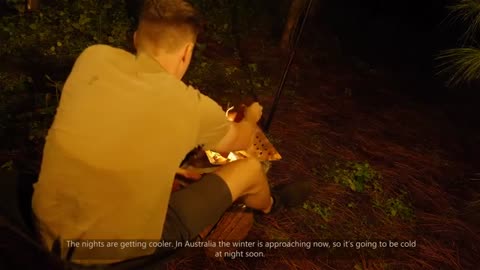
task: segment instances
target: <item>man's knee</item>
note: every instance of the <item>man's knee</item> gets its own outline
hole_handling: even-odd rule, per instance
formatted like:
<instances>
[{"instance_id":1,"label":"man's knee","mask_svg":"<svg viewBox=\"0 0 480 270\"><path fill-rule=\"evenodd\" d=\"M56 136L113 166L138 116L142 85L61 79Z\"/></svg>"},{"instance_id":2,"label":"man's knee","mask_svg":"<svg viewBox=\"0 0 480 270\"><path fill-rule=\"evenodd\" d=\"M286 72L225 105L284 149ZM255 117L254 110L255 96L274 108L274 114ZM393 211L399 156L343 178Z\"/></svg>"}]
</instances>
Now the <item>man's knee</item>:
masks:
<instances>
[{"instance_id":1,"label":"man's knee","mask_svg":"<svg viewBox=\"0 0 480 270\"><path fill-rule=\"evenodd\" d=\"M245 166L250 170L253 172L257 173L259 172L263 172L263 168L261 163L258 159L254 158L248 158L246 159L245 160L246 164Z\"/></svg>"},{"instance_id":2,"label":"man's knee","mask_svg":"<svg viewBox=\"0 0 480 270\"><path fill-rule=\"evenodd\" d=\"M233 162L218 169L215 173L221 177L227 184L230 189L232 196L234 200L240 196L241 196L252 191L252 189L256 190L258 186L264 185L264 182L266 182L266 177L262 168L262 164L259 160L252 158L247 158L249 159L244 159Z\"/></svg>"},{"instance_id":3,"label":"man's knee","mask_svg":"<svg viewBox=\"0 0 480 270\"><path fill-rule=\"evenodd\" d=\"M256 192L256 190L260 188L259 187L263 186L266 181L267 181L263 168L262 164L258 159L254 158L249 158L244 160L244 166L242 169L242 171L246 172L242 175L244 175L244 179L241 181L245 181L248 190Z\"/></svg>"},{"instance_id":4,"label":"man's knee","mask_svg":"<svg viewBox=\"0 0 480 270\"><path fill-rule=\"evenodd\" d=\"M263 172L262 164L258 159L252 158L248 158L246 159L242 159L231 163L219 169L218 172L225 174L235 174L230 177L239 178L251 178Z\"/></svg>"},{"instance_id":5,"label":"man's knee","mask_svg":"<svg viewBox=\"0 0 480 270\"><path fill-rule=\"evenodd\" d=\"M258 159L254 158L246 158L248 159L240 160L242 163L239 167L239 172L242 176L242 180L250 183L254 185L254 184L265 180L265 175L262 164Z\"/></svg>"}]
</instances>

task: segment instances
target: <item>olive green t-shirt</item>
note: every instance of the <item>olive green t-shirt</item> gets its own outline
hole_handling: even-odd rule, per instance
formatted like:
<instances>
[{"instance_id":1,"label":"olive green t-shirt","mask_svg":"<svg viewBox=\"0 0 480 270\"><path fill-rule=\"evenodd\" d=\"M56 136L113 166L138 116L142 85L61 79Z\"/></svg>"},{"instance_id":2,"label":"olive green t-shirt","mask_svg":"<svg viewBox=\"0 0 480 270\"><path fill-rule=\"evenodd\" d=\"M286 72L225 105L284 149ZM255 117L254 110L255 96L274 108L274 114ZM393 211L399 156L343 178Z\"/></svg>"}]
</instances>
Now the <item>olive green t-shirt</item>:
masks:
<instances>
[{"instance_id":1,"label":"olive green t-shirt","mask_svg":"<svg viewBox=\"0 0 480 270\"><path fill-rule=\"evenodd\" d=\"M43 235L50 249L53 239L99 240L103 239L152 240L161 238L163 226L175 173L185 155L199 144L208 149L217 143L226 135L230 123L221 107L211 99L167 73L154 59L145 54L133 55L123 50L104 45L96 45L88 48L79 56L64 86L56 116L47 136L39 179L35 186L33 208L43 228ZM155 248L135 249L135 254L116 254L111 257L131 257L151 254Z\"/></svg>"}]
</instances>

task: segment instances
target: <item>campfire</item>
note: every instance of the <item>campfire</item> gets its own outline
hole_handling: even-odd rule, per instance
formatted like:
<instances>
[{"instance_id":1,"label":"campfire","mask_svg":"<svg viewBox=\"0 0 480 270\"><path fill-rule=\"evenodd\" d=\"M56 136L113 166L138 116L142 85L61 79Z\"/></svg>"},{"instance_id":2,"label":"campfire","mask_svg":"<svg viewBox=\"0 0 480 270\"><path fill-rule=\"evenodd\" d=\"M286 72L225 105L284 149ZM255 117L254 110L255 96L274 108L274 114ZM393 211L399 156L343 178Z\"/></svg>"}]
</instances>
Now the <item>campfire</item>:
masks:
<instances>
[{"instance_id":1,"label":"campfire","mask_svg":"<svg viewBox=\"0 0 480 270\"><path fill-rule=\"evenodd\" d=\"M207 157L210 163L214 165L223 165L234 161L251 157L254 157L261 161L272 161L279 160L282 158L281 156L268 139L261 129L257 127L256 133L253 142L249 148L245 150L232 152L228 153L220 153L209 150L205 151ZM231 113L233 106L227 110L226 114L228 118L233 122L236 117L236 113Z\"/></svg>"}]
</instances>

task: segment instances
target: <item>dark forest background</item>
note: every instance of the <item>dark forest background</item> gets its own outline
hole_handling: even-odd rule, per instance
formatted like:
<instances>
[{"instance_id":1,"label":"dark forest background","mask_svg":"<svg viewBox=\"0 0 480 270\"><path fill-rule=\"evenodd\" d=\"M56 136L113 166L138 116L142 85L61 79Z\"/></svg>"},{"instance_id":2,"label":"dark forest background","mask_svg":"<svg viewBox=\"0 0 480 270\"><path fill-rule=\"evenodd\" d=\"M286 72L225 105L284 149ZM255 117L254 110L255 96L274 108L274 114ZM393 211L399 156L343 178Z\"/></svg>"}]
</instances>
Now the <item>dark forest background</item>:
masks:
<instances>
[{"instance_id":1,"label":"dark forest background","mask_svg":"<svg viewBox=\"0 0 480 270\"><path fill-rule=\"evenodd\" d=\"M420 244L416 250L396 250L391 257L368 261L367 252L338 261L320 256L306 256L304 260L294 260L288 254L280 259L238 260L221 264L202 256L172 262L167 269L191 269L200 265L206 270L222 266L228 269L283 269L286 265L293 269L318 269L323 266L338 269L477 269L480 251L480 164L479 85L476 80L448 86L449 73L438 75L440 62L437 58L444 50L460 47L467 26L451 17L448 5L471 0L382 1L378 0L315 0L291 67L268 138L284 157L269 172L272 184L307 179L314 181L313 197L300 208L277 216L258 218L249 235L251 239L274 240L295 239L416 239ZM28 200L39 171L43 146L60 98L63 85L77 56L89 45L103 43L133 51L132 39L139 0L49 0L41 0L37 10L27 11L24 0L0 0L0 166L2 170L17 169L26 188L22 191L23 208L30 208ZM184 81L197 87L217 101L224 108L255 97L263 104L265 115L270 112L291 48L281 48L280 43L289 18L290 3L304 0L191 0L204 14L207 21L205 32L199 38L192 63Z\"/></svg>"}]
</instances>

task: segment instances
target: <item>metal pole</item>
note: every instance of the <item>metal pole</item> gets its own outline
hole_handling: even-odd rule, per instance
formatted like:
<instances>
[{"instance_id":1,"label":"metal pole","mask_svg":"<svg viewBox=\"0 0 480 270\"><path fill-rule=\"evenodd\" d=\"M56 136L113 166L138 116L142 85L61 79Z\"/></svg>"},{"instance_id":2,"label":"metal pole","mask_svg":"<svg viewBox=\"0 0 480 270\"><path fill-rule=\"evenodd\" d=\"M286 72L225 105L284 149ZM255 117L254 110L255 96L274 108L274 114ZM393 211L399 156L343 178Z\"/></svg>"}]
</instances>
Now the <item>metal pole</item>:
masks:
<instances>
[{"instance_id":1,"label":"metal pole","mask_svg":"<svg viewBox=\"0 0 480 270\"><path fill-rule=\"evenodd\" d=\"M268 132L275 113L278 105L279 100L283 91L290 68L293 62L300 39L310 11L312 4L313 0L309 0L305 12L304 17L298 30L298 34L293 47L290 53L289 59L285 68L281 82L275 96L272 107L270 111L267 119L263 126L263 131Z\"/></svg>"}]
</instances>

